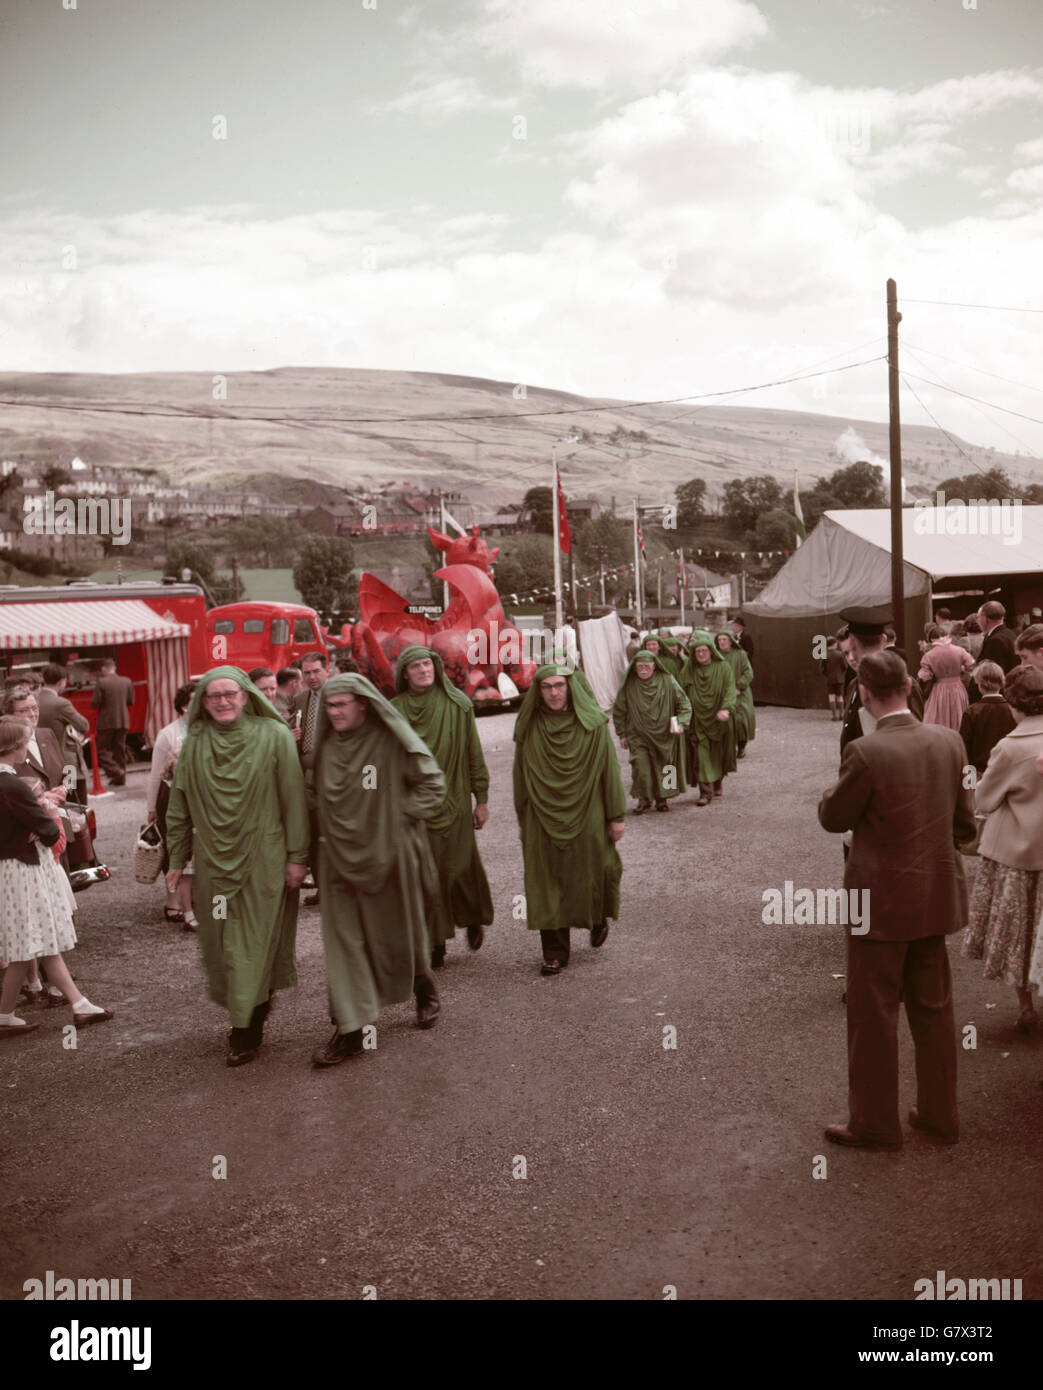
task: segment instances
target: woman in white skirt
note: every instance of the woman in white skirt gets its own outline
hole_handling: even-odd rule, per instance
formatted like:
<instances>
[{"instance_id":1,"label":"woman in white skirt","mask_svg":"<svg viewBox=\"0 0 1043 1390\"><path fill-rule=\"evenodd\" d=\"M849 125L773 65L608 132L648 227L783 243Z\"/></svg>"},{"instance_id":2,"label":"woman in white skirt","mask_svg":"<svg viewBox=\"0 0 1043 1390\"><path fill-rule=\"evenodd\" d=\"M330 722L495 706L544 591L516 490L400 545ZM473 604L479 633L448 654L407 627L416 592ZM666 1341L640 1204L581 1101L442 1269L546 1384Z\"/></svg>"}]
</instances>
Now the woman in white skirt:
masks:
<instances>
[{"instance_id":1,"label":"woman in white skirt","mask_svg":"<svg viewBox=\"0 0 1043 1390\"><path fill-rule=\"evenodd\" d=\"M0 1039L27 1034L40 1026L36 1023L27 1023L14 1013L20 991L31 961L39 959L46 968L48 981L58 987L72 1007L76 1027L112 1019L113 1012L92 1004L75 986L60 952L74 948L76 936L66 894L50 848L61 836L60 826L13 769L25 759L32 728L28 722L13 716L0 717L0 958L9 961L0 990Z\"/></svg>"}]
</instances>

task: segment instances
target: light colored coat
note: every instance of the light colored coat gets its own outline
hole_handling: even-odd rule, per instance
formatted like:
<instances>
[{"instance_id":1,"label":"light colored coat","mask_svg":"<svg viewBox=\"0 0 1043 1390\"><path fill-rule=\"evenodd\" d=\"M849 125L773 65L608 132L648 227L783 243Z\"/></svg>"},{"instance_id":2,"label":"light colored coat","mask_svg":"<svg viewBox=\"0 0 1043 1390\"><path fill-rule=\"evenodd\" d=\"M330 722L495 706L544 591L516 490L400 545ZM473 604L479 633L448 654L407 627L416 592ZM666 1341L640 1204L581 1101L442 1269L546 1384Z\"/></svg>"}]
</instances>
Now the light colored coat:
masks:
<instances>
[{"instance_id":1,"label":"light colored coat","mask_svg":"<svg viewBox=\"0 0 1043 1390\"><path fill-rule=\"evenodd\" d=\"M978 785L975 803L976 814L988 816L980 841L979 854L1009 867L1026 870L1043 870L1043 779L1036 767L1036 759L1043 751L1043 715L1026 717L993 748L986 769Z\"/></svg>"}]
</instances>

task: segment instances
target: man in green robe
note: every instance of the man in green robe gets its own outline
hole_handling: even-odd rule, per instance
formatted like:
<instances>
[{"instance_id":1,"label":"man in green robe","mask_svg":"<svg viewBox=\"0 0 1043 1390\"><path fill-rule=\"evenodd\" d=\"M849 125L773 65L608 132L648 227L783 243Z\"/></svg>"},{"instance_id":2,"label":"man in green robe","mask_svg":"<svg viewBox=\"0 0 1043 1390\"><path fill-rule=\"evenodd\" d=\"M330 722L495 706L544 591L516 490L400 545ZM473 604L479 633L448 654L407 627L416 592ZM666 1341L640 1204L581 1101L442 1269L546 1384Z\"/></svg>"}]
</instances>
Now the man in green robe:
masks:
<instances>
[{"instance_id":1,"label":"man in green robe","mask_svg":"<svg viewBox=\"0 0 1043 1390\"><path fill-rule=\"evenodd\" d=\"M642 814L651 809L654 800L657 811L668 812L668 800L687 789L684 748L691 717L691 705L682 689L652 652L646 649L635 655L623 680L613 706L613 723L623 748L629 753L632 773L631 794L639 801L634 814Z\"/></svg>"},{"instance_id":2,"label":"man in green robe","mask_svg":"<svg viewBox=\"0 0 1043 1390\"><path fill-rule=\"evenodd\" d=\"M441 655L423 646L410 646L400 654L396 672L396 695L391 702L431 751L445 777L447 790L444 804L427 821L429 841L438 870L439 886L430 923L431 963L436 969L444 963L447 940L454 938L456 925L465 927L470 948L477 951L484 941L484 925L493 923L493 905L475 834L488 820L489 775L481 747L472 702L446 677Z\"/></svg>"},{"instance_id":3,"label":"man in green robe","mask_svg":"<svg viewBox=\"0 0 1043 1390\"><path fill-rule=\"evenodd\" d=\"M715 645L730 667L736 687L737 698L734 715L735 725L736 757L740 760L746 756L746 744L755 737L756 722L755 711L751 687L754 674L748 655L727 631L722 630L715 636Z\"/></svg>"},{"instance_id":4,"label":"man in green robe","mask_svg":"<svg viewBox=\"0 0 1043 1390\"><path fill-rule=\"evenodd\" d=\"M667 633L660 631L649 634L643 646L657 656L664 670L675 679L679 681L685 655L683 647L678 639Z\"/></svg>"},{"instance_id":5,"label":"man in green robe","mask_svg":"<svg viewBox=\"0 0 1043 1390\"><path fill-rule=\"evenodd\" d=\"M571 929L589 929L592 947L601 947L608 935L608 918L618 919L622 864L615 845L623 836L626 797L606 715L599 709L588 682L570 667L551 664L539 667L524 698L515 724L514 798L523 847L527 927L541 932L544 975L557 975L569 962Z\"/></svg>"},{"instance_id":6,"label":"man in green robe","mask_svg":"<svg viewBox=\"0 0 1043 1390\"><path fill-rule=\"evenodd\" d=\"M729 666L715 645L709 631L697 628L691 635L688 658L682 673L681 683L692 706L690 734L692 756L693 780L698 780L701 794L696 804L703 807L723 792L723 776L736 770L733 714L737 698L734 679Z\"/></svg>"},{"instance_id":7,"label":"man in green robe","mask_svg":"<svg viewBox=\"0 0 1043 1390\"><path fill-rule=\"evenodd\" d=\"M321 836L320 902L333 1038L311 1058L320 1067L335 1065L364 1051L363 1029L374 1022L382 1007L416 998L418 1028L433 1028L441 1011L438 991L429 969L430 947L427 922L439 882L424 823L444 805L447 782L430 751L397 710L360 674L337 674L324 684L317 722L313 782Z\"/></svg>"},{"instance_id":8,"label":"man in green robe","mask_svg":"<svg viewBox=\"0 0 1043 1390\"><path fill-rule=\"evenodd\" d=\"M222 666L208 672L197 684L188 713L188 730L179 758L167 813L168 889L174 894L184 866L194 857L194 908L200 924L198 934L210 998L228 1010L232 1027L228 1042L227 1065L240 1066L255 1059L274 992L297 984L295 944L300 884L305 880L309 849L307 800L295 742L284 720L238 667Z\"/></svg>"}]
</instances>

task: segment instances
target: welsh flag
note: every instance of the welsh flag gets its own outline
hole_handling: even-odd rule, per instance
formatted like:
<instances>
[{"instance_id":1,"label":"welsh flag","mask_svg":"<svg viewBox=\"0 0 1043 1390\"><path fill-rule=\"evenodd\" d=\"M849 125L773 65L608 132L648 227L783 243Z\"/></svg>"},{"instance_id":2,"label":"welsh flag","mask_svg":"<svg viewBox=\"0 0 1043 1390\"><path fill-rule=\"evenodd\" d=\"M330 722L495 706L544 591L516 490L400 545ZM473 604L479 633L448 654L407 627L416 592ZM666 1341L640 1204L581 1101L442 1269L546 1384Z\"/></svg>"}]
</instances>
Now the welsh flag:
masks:
<instances>
[{"instance_id":1,"label":"welsh flag","mask_svg":"<svg viewBox=\"0 0 1043 1390\"><path fill-rule=\"evenodd\" d=\"M562 486L560 470L557 470L557 477L559 538L559 545L562 552L566 554L570 554L571 542L571 534L566 512L566 506Z\"/></svg>"},{"instance_id":2,"label":"welsh flag","mask_svg":"<svg viewBox=\"0 0 1043 1390\"><path fill-rule=\"evenodd\" d=\"M799 494L798 481L798 473L796 469L794 474L793 507L796 524L796 544L798 548L806 537L806 531Z\"/></svg>"}]
</instances>

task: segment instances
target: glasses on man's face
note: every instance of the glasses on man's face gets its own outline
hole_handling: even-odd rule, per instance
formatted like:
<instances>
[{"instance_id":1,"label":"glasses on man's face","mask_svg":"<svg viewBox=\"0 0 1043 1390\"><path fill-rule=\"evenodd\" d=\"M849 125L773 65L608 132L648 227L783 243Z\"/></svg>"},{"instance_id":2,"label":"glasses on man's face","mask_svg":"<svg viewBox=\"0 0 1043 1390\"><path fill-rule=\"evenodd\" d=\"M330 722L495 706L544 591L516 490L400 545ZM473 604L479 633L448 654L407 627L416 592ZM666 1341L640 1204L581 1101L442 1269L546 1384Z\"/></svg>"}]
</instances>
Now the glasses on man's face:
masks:
<instances>
[{"instance_id":1,"label":"glasses on man's face","mask_svg":"<svg viewBox=\"0 0 1043 1390\"><path fill-rule=\"evenodd\" d=\"M234 703L239 697L239 692L224 694L208 694L204 697L206 704L211 704Z\"/></svg>"}]
</instances>

